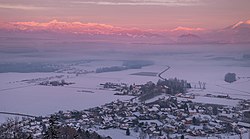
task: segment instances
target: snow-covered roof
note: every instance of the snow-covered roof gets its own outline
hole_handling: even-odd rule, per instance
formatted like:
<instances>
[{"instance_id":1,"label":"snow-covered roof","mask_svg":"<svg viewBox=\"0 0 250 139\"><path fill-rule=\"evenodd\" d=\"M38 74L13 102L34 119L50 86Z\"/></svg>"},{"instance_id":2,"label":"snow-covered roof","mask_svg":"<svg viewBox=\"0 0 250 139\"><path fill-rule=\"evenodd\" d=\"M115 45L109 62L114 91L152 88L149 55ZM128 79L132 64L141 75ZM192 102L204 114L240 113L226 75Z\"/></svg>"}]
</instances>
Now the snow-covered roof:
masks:
<instances>
[{"instance_id":1,"label":"snow-covered roof","mask_svg":"<svg viewBox=\"0 0 250 139\"><path fill-rule=\"evenodd\" d=\"M242 122L238 122L238 125L241 126L245 127L250 128L250 124L248 123Z\"/></svg>"}]
</instances>

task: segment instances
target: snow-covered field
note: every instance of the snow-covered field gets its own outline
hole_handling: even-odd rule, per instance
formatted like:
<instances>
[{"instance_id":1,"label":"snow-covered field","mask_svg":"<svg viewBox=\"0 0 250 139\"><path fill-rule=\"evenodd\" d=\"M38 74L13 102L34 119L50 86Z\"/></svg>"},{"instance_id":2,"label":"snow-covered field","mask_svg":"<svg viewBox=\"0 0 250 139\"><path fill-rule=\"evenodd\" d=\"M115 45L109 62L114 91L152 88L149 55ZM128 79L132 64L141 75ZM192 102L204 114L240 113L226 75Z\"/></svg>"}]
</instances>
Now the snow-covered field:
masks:
<instances>
[{"instance_id":1,"label":"snow-covered field","mask_svg":"<svg viewBox=\"0 0 250 139\"><path fill-rule=\"evenodd\" d=\"M80 110L100 105L118 99L130 99L127 97L115 96L113 91L101 90L100 84L107 82L134 84L143 84L149 81L157 82L160 79L156 76L146 76L130 75L139 72L155 72L159 73L165 69L167 64L171 68L161 76L168 78L172 78L176 77L181 79L185 79L193 85L198 84L198 81L206 82L206 90L194 89L191 93L198 95L194 101L199 102L206 102L220 104L227 104L231 106L237 105L238 100L233 100L214 98L208 98L203 96L207 94L224 95L228 94L231 98L250 99L250 84L249 79L241 79L231 84L224 82L224 75L228 72L234 72L240 77L246 77L250 76L250 68L246 67L221 65L220 64L210 60L204 61L199 60L185 59L189 55L183 55L182 58L176 58L172 56L165 56L166 61L154 59L155 65L144 67L141 69L135 69L113 72L81 74L77 76L75 74L57 73L1 73L0 76L1 79L0 84L0 111L17 112L34 115L46 115L61 110L74 110L72 109ZM42 86L36 84L44 80L59 80L63 79L66 81L76 83L71 85L62 87ZM93 70L98 67L112 66L112 62L115 66L121 64L121 62L113 61L104 61L101 65L101 61L96 61L82 66L82 68L86 67L90 68L87 70ZM78 92L82 90L92 91L96 93L88 93ZM29 80L31 79L37 79L35 80Z\"/></svg>"},{"instance_id":2,"label":"snow-covered field","mask_svg":"<svg viewBox=\"0 0 250 139\"><path fill-rule=\"evenodd\" d=\"M117 92L107 90L103 90L100 84L105 82L124 83L132 84L133 83L139 84L143 84L151 80L158 81L158 77L139 76L129 75L140 70L131 70L129 71L98 73L83 74L76 76L75 74L53 73L1 73L0 78L5 80L0 80L0 104L0 111L7 112L13 112L33 115L37 116L42 115L46 115L51 114L60 110L66 111L67 110L82 110L93 107L102 105L109 102L117 100L127 100L132 97L126 96L118 96L113 94ZM76 83L68 86L44 86L38 85L41 81L48 80L61 80L63 79L68 82ZM0 119L2 122L6 120L7 116L0 113ZM60 78L55 77L60 75ZM94 93L87 92L89 91L94 92Z\"/></svg>"},{"instance_id":3,"label":"snow-covered field","mask_svg":"<svg viewBox=\"0 0 250 139\"><path fill-rule=\"evenodd\" d=\"M134 139L139 138L140 134L139 132L137 133L133 131L130 131L131 135L130 136L126 136L126 132L125 130L115 129L110 129L106 130L97 130L95 131L101 135L109 136L115 139L120 139L118 138L127 139ZM186 138L191 139L216 139L220 138L227 139L238 139L240 138L239 135L221 134L223 135L220 135L209 137L210 136L206 137L200 137L186 136ZM250 133L246 131L242 135L242 139L248 139L250 135ZM179 137L182 135L173 134L169 136L173 138L177 137ZM150 137L149 136L145 136L145 139L150 139ZM166 135L165 138L167 138ZM164 138L163 136L162 138Z\"/></svg>"},{"instance_id":4,"label":"snow-covered field","mask_svg":"<svg viewBox=\"0 0 250 139\"><path fill-rule=\"evenodd\" d=\"M189 64L191 65L186 65L185 67L178 65L170 67L172 68L167 72L166 71L165 76L173 77L177 77L182 79L186 79L194 85L196 84L197 85L199 81L207 83L206 84L206 90L198 90L193 93L203 94L201 95L209 94L213 94L230 95L230 97L237 98L241 98L243 99L250 98L250 80L248 79L240 79L235 82L231 83L226 83L224 80L224 75L229 72L231 72L236 73L238 77L239 76L248 77L250 74L250 69L249 67L245 67L223 66L215 66L210 64L204 65L199 65Z\"/></svg>"},{"instance_id":5,"label":"snow-covered field","mask_svg":"<svg viewBox=\"0 0 250 139\"><path fill-rule=\"evenodd\" d=\"M81 110L102 105L109 102L117 100L127 100L132 97L126 96L117 96L113 94L117 92L109 90L103 90L100 84L108 82L132 84L144 84L150 81L157 82L160 78L156 76L147 76L131 75L135 73L146 72L152 72L159 73L164 70L170 65L170 69L161 76L168 78L177 78L186 80L191 83L192 87L196 86L199 81L206 83L206 89L192 89L189 93L197 96L191 101L203 103L212 103L232 106L236 106L241 99L250 99L250 77L250 64L250 60L240 60L243 52L229 53L226 54L222 53L217 54L204 52L202 53L195 53L151 55L144 55L140 57L137 56L135 60L149 60L154 62L154 65L144 67L140 69L133 69L111 72L96 73L92 72L80 74L74 74L74 71L84 70L89 71L95 71L96 68L116 66L122 66L122 60L133 60L133 56L127 59L123 57L118 60L113 60L111 57L104 60L96 60L89 62L78 64L72 64L70 70L73 71L71 74L66 72L32 73L0 73L0 112L13 112L33 115L37 116L42 115L44 116L61 110L65 111L70 110ZM132 136L125 136L125 131L117 129L112 130L102 130L96 131L100 134L108 135L114 138L119 138L121 135L124 138L134 138L138 137L138 134L132 132ZM64 80L67 82L73 82L74 84L67 86L44 86L38 85L41 81L50 81L59 80L57 81ZM247 77L238 79L237 81L230 84L224 81L224 75L229 72L236 73L237 77ZM229 95L232 99L205 97L206 94L217 95ZM12 116L0 114L0 123L5 121L7 118ZM160 96L147 101L153 101L164 96ZM179 99L186 100L186 98L177 98ZM222 57L231 57L229 58L220 58ZM233 136L230 138L239 138Z\"/></svg>"}]
</instances>

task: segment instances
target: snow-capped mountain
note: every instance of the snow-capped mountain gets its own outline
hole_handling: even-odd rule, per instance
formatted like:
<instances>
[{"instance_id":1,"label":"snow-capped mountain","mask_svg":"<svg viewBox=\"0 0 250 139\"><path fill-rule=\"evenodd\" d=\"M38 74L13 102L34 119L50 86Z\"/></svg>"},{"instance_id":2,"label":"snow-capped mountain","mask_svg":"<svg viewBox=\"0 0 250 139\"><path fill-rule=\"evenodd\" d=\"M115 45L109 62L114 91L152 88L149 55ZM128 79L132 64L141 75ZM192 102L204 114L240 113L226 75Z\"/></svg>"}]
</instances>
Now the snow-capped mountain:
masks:
<instances>
[{"instance_id":1,"label":"snow-capped mountain","mask_svg":"<svg viewBox=\"0 0 250 139\"><path fill-rule=\"evenodd\" d=\"M224 29L230 29L234 30L241 29L250 29L250 20L247 21L243 22L245 21L240 21Z\"/></svg>"},{"instance_id":2,"label":"snow-capped mountain","mask_svg":"<svg viewBox=\"0 0 250 139\"><path fill-rule=\"evenodd\" d=\"M241 21L222 29L214 30L208 30L201 28L178 27L170 30L149 30L134 28L127 28L114 26L105 24L93 23L71 22L64 22L53 20L49 22L16 22L0 23L0 36L12 36L32 37L36 36L37 38L44 37L54 38L61 39L77 39L83 41L92 41L125 42L156 43L250 43L250 20L246 21Z\"/></svg>"},{"instance_id":3,"label":"snow-capped mountain","mask_svg":"<svg viewBox=\"0 0 250 139\"><path fill-rule=\"evenodd\" d=\"M115 35L119 36L135 38L154 37L159 37L159 35L148 32L133 28L134 29L129 29L117 27L105 24L90 23L72 22L61 22L56 20L52 20L52 21L46 23L32 22L13 22L1 25L1 29L6 31L13 32L17 32L38 33L45 33L43 32L52 33L64 33L82 35Z\"/></svg>"},{"instance_id":4,"label":"snow-capped mountain","mask_svg":"<svg viewBox=\"0 0 250 139\"><path fill-rule=\"evenodd\" d=\"M223 29L216 31L213 33L216 38L219 39L223 42L228 43L249 43L250 41L250 20L246 21L241 21L227 27Z\"/></svg>"}]
</instances>

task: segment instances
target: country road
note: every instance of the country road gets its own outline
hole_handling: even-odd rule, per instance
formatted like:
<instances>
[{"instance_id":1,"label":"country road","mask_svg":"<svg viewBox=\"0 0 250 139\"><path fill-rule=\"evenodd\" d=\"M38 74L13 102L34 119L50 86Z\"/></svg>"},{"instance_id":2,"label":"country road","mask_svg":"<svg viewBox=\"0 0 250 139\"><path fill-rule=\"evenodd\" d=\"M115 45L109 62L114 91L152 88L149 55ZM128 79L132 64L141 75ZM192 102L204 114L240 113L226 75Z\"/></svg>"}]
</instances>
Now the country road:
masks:
<instances>
[{"instance_id":1,"label":"country road","mask_svg":"<svg viewBox=\"0 0 250 139\"><path fill-rule=\"evenodd\" d=\"M23 88L32 87L30 86L35 86L33 83L32 85L28 85L15 87L8 88L0 89L0 92L9 90L13 90Z\"/></svg>"},{"instance_id":2,"label":"country road","mask_svg":"<svg viewBox=\"0 0 250 139\"><path fill-rule=\"evenodd\" d=\"M228 89L229 90L236 91L247 94L250 94L250 92L244 91L237 89L227 87L220 85L215 85L221 88Z\"/></svg>"},{"instance_id":3,"label":"country road","mask_svg":"<svg viewBox=\"0 0 250 139\"><path fill-rule=\"evenodd\" d=\"M163 78L162 75L164 73L172 67L168 66L167 67L167 68L158 74L158 77L163 80L166 80L166 78Z\"/></svg>"},{"instance_id":4,"label":"country road","mask_svg":"<svg viewBox=\"0 0 250 139\"><path fill-rule=\"evenodd\" d=\"M35 116L27 114L18 113L8 112L4 112L0 111L0 114L10 115L17 116L28 117L32 118L36 118L38 116Z\"/></svg>"}]
</instances>

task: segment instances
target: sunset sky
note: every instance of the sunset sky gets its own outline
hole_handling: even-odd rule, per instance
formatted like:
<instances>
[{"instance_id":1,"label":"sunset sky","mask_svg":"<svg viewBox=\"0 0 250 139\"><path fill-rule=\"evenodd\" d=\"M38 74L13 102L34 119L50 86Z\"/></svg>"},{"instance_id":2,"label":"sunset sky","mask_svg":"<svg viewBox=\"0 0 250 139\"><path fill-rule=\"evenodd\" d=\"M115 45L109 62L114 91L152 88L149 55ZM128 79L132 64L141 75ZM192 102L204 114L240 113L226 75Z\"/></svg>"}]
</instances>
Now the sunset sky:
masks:
<instances>
[{"instance_id":1,"label":"sunset sky","mask_svg":"<svg viewBox=\"0 0 250 139\"><path fill-rule=\"evenodd\" d=\"M72 22L77 21L85 23L101 23L124 27L134 27L150 29L171 29L180 26L198 28L215 29L224 27L238 22L239 21L245 21L250 19L250 0L0 0L0 18L1 22L29 21L46 22L55 19L62 21Z\"/></svg>"}]
</instances>

